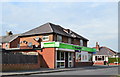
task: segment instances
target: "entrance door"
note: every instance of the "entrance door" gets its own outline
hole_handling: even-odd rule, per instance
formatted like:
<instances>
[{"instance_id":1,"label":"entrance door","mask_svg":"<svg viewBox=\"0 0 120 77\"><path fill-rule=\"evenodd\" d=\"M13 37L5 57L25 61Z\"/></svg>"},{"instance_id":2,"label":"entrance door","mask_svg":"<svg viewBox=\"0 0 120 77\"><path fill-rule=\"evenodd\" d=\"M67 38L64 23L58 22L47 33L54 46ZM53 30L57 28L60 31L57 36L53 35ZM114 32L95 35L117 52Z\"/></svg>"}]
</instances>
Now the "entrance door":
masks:
<instances>
[{"instance_id":1,"label":"entrance door","mask_svg":"<svg viewBox=\"0 0 120 77\"><path fill-rule=\"evenodd\" d=\"M65 68L68 68L68 52L65 52Z\"/></svg>"}]
</instances>

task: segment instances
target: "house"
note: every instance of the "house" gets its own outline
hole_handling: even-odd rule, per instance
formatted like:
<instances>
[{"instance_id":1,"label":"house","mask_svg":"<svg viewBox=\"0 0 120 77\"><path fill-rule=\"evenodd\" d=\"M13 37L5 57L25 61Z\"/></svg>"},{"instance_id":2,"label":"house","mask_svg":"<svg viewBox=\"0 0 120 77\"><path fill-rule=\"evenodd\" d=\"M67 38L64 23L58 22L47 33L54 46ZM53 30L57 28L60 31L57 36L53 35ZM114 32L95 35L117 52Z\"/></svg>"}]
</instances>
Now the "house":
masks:
<instances>
[{"instance_id":1,"label":"house","mask_svg":"<svg viewBox=\"0 0 120 77\"><path fill-rule=\"evenodd\" d=\"M111 49L107 47L103 46L100 47L97 41L96 43L96 47L92 47L95 48L96 48L97 52L93 55L93 61L95 65L104 65L104 62L107 61L108 63L108 58L113 58L118 57L117 54L117 52L116 52Z\"/></svg>"},{"instance_id":2,"label":"house","mask_svg":"<svg viewBox=\"0 0 120 77\"><path fill-rule=\"evenodd\" d=\"M89 40L82 36L69 29L66 29L58 25L51 23L46 23L38 27L21 34L15 37L18 37L13 39L15 40L19 39L16 44L16 42L13 44L18 48L19 48L19 51L21 51L23 50L27 52L23 54L30 54L30 52L31 50L38 54L39 60L38 58L40 67L49 68L65 68L72 67L87 66L91 66L93 65L92 58L93 53L96 52L96 49L87 47L87 44ZM10 40L9 45L10 43L10 45L8 50L15 51L15 50L18 51L18 49L13 49L11 48L13 47ZM18 47L16 46L19 45ZM3 45L2 47L4 47ZM27 50L29 51L26 51Z\"/></svg>"},{"instance_id":3,"label":"house","mask_svg":"<svg viewBox=\"0 0 120 77\"><path fill-rule=\"evenodd\" d=\"M6 48L4 49L15 48L19 48L19 42L20 38L18 36L21 34L14 34L14 36L11 30L10 32L6 32L7 35L5 36L0 36L0 48Z\"/></svg>"}]
</instances>

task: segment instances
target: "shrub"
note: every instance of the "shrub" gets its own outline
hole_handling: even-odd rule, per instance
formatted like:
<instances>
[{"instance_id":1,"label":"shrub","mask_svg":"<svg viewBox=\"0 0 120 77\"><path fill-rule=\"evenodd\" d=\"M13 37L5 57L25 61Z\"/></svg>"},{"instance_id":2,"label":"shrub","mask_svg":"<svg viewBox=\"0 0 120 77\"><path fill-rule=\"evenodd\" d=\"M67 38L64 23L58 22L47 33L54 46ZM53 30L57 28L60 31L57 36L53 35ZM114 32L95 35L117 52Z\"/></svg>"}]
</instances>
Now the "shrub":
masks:
<instances>
[{"instance_id":1,"label":"shrub","mask_svg":"<svg viewBox=\"0 0 120 77\"><path fill-rule=\"evenodd\" d=\"M117 60L120 64L120 58L108 58L108 62L111 63L117 62Z\"/></svg>"}]
</instances>

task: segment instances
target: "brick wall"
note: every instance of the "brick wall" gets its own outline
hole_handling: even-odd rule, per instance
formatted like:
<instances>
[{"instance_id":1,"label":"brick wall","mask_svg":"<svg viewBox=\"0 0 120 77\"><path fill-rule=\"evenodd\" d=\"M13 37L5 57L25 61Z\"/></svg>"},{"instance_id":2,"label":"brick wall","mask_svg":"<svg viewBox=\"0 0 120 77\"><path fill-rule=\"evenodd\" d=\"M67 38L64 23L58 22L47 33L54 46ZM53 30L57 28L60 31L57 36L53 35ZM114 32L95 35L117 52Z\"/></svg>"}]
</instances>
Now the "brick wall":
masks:
<instances>
[{"instance_id":1,"label":"brick wall","mask_svg":"<svg viewBox=\"0 0 120 77\"><path fill-rule=\"evenodd\" d=\"M17 38L11 42L10 43L10 48L17 48L20 41L20 38L19 37Z\"/></svg>"},{"instance_id":2,"label":"brick wall","mask_svg":"<svg viewBox=\"0 0 120 77\"><path fill-rule=\"evenodd\" d=\"M41 53L41 51L37 51L39 52L41 56L40 57L41 61L40 59L41 65L41 67L48 68L55 68L55 48L44 48Z\"/></svg>"},{"instance_id":3,"label":"brick wall","mask_svg":"<svg viewBox=\"0 0 120 77\"><path fill-rule=\"evenodd\" d=\"M62 36L62 42L67 43L68 43L68 37L64 36Z\"/></svg>"},{"instance_id":4,"label":"brick wall","mask_svg":"<svg viewBox=\"0 0 120 77\"><path fill-rule=\"evenodd\" d=\"M43 35L40 35L36 36L31 36L21 37L20 40L22 42L23 41L27 41L27 45L26 43L21 43L20 45L20 46L22 49L29 48L28 45L29 42L32 42L33 45L38 45L40 47L41 42L43 42L42 39ZM48 34L49 38L48 42L49 41L53 41L53 34ZM35 38L38 37L40 38L40 41L36 41ZM46 42L48 41L43 41Z\"/></svg>"},{"instance_id":5,"label":"brick wall","mask_svg":"<svg viewBox=\"0 0 120 77\"><path fill-rule=\"evenodd\" d=\"M104 65L104 61L97 61L93 63L95 64L93 65Z\"/></svg>"},{"instance_id":6,"label":"brick wall","mask_svg":"<svg viewBox=\"0 0 120 77\"><path fill-rule=\"evenodd\" d=\"M2 46L2 48L6 48L5 49L10 48L10 43L8 43L3 43ZM9 46L7 48L6 45L6 44Z\"/></svg>"},{"instance_id":7,"label":"brick wall","mask_svg":"<svg viewBox=\"0 0 120 77\"><path fill-rule=\"evenodd\" d=\"M93 62L75 62L75 67L88 66L92 66L93 64Z\"/></svg>"}]
</instances>

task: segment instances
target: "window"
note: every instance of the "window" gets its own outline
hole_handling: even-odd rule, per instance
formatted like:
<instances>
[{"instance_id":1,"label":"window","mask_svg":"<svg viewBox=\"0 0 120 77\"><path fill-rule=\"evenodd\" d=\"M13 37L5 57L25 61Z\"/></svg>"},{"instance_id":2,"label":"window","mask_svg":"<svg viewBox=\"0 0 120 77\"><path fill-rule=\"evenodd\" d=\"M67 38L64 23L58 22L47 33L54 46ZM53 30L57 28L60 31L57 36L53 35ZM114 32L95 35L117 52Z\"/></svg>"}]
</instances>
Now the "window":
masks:
<instances>
[{"instance_id":1,"label":"window","mask_svg":"<svg viewBox=\"0 0 120 77\"><path fill-rule=\"evenodd\" d=\"M104 56L95 56L95 60L98 61L103 61L105 59Z\"/></svg>"},{"instance_id":2,"label":"window","mask_svg":"<svg viewBox=\"0 0 120 77\"><path fill-rule=\"evenodd\" d=\"M83 40L80 40L80 46L83 46Z\"/></svg>"},{"instance_id":3,"label":"window","mask_svg":"<svg viewBox=\"0 0 120 77\"><path fill-rule=\"evenodd\" d=\"M57 51L57 68L64 68L65 66L65 52L59 51Z\"/></svg>"},{"instance_id":4,"label":"window","mask_svg":"<svg viewBox=\"0 0 120 77\"><path fill-rule=\"evenodd\" d=\"M64 52L57 51L57 60L64 60Z\"/></svg>"},{"instance_id":5,"label":"window","mask_svg":"<svg viewBox=\"0 0 120 77\"><path fill-rule=\"evenodd\" d=\"M88 56L88 61L92 61L92 54L89 53Z\"/></svg>"},{"instance_id":6,"label":"window","mask_svg":"<svg viewBox=\"0 0 120 77\"><path fill-rule=\"evenodd\" d=\"M43 36L42 39L44 41L49 41L49 36L47 35L45 36Z\"/></svg>"},{"instance_id":7,"label":"window","mask_svg":"<svg viewBox=\"0 0 120 77\"><path fill-rule=\"evenodd\" d=\"M60 60L60 51L58 51L57 54L57 60Z\"/></svg>"},{"instance_id":8,"label":"window","mask_svg":"<svg viewBox=\"0 0 120 77\"><path fill-rule=\"evenodd\" d=\"M76 52L76 61L79 62L81 61L81 53L80 52Z\"/></svg>"},{"instance_id":9,"label":"window","mask_svg":"<svg viewBox=\"0 0 120 77\"><path fill-rule=\"evenodd\" d=\"M32 42L29 42L28 45L30 47L32 47Z\"/></svg>"},{"instance_id":10,"label":"window","mask_svg":"<svg viewBox=\"0 0 120 77\"><path fill-rule=\"evenodd\" d=\"M20 44L19 45L18 43L17 48L20 48Z\"/></svg>"},{"instance_id":11,"label":"window","mask_svg":"<svg viewBox=\"0 0 120 77\"><path fill-rule=\"evenodd\" d=\"M6 46L7 49L8 47L8 43L7 42L5 46Z\"/></svg>"},{"instance_id":12,"label":"window","mask_svg":"<svg viewBox=\"0 0 120 77\"><path fill-rule=\"evenodd\" d=\"M57 41L62 42L62 36L61 35L57 35Z\"/></svg>"},{"instance_id":13,"label":"window","mask_svg":"<svg viewBox=\"0 0 120 77\"><path fill-rule=\"evenodd\" d=\"M69 60L72 60L72 53L69 53Z\"/></svg>"},{"instance_id":14,"label":"window","mask_svg":"<svg viewBox=\"0 0 120 77\"><path fill-rule=\"evenodd\" d=\"M68 43L71 44L71 38L68 38Z\"/></svg>"}]
</instances>

